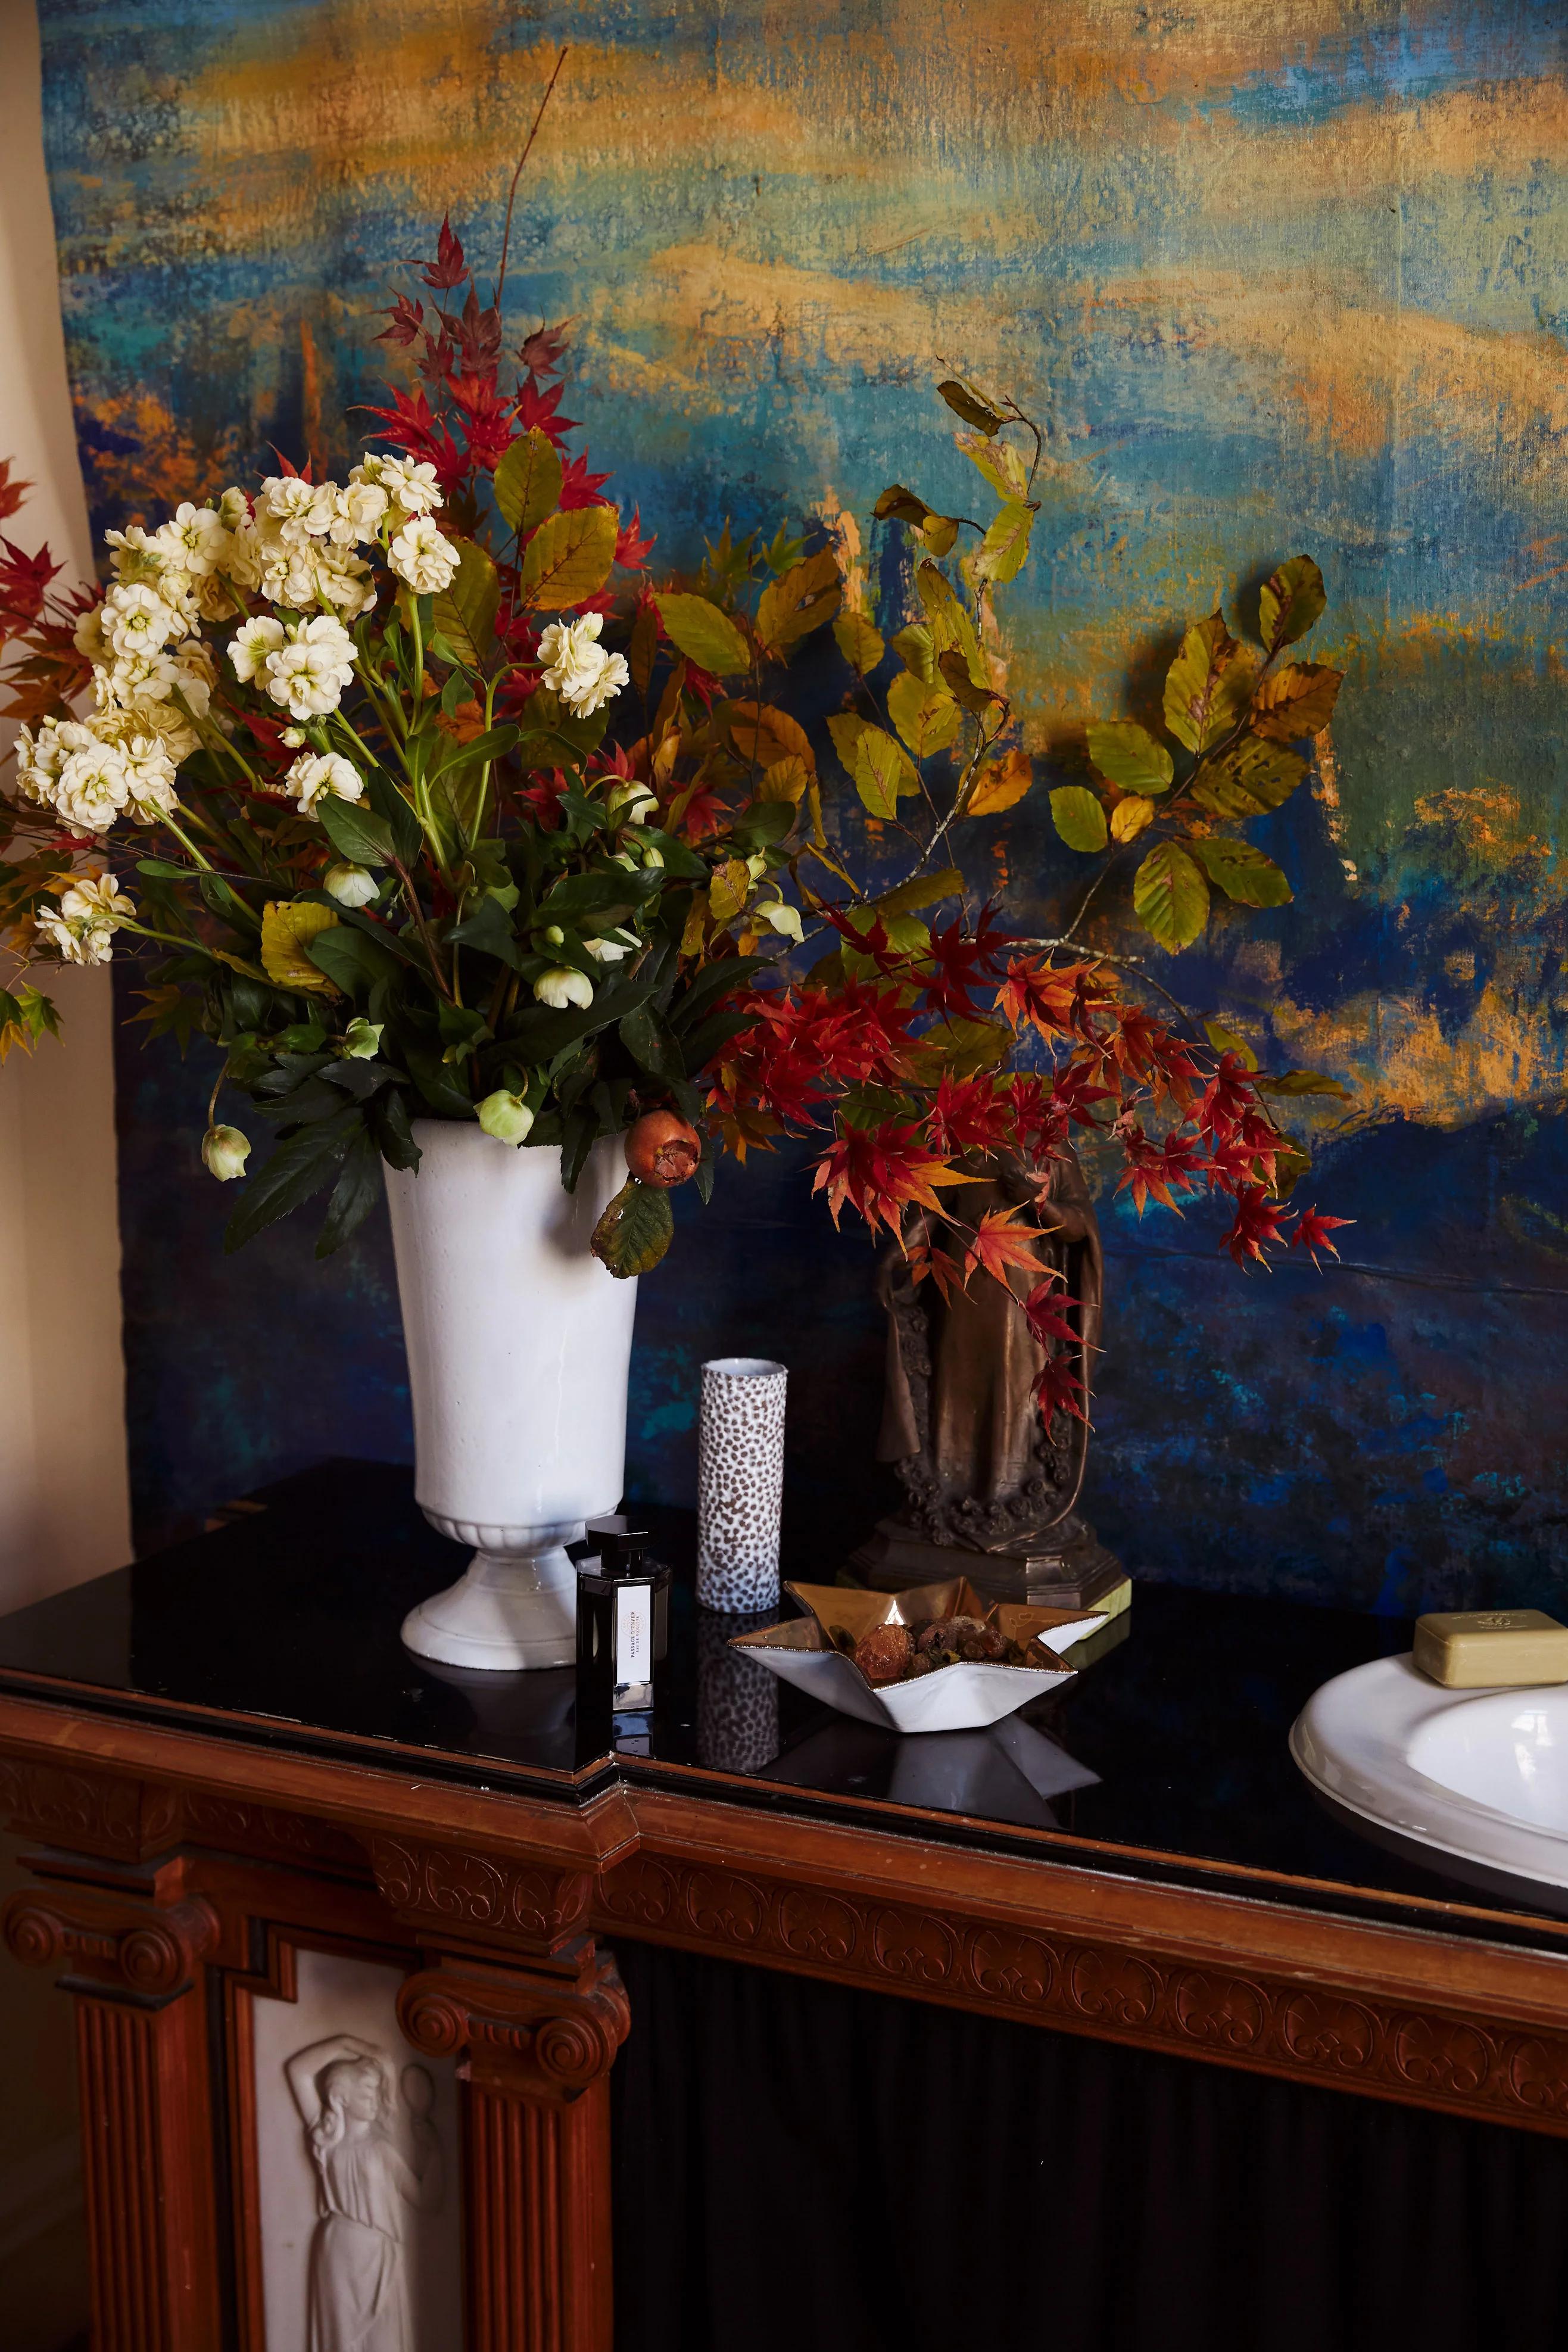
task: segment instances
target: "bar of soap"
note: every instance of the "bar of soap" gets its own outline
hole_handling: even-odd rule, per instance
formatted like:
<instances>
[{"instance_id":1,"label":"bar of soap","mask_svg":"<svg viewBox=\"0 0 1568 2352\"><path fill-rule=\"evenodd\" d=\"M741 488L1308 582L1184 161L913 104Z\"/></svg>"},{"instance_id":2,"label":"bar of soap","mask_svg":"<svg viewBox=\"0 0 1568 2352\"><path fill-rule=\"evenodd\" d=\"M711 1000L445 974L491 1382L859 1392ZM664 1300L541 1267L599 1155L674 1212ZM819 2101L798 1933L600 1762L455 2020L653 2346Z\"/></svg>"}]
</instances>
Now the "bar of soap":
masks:
<instances>
[{"instance_id":1,"label":"bar of soap","mask_svg":"<svg viewBox=\"0 0 1568 2352\"><path fill-rule=\"evenodd\" d=\"M1427 1677L1447 1687L1477 1688L1568 1683L1568 1627L1536 1609L1428 1613L1416 1619L1414 1640L1414 1664Z\"/></svg>"}]
</instances>

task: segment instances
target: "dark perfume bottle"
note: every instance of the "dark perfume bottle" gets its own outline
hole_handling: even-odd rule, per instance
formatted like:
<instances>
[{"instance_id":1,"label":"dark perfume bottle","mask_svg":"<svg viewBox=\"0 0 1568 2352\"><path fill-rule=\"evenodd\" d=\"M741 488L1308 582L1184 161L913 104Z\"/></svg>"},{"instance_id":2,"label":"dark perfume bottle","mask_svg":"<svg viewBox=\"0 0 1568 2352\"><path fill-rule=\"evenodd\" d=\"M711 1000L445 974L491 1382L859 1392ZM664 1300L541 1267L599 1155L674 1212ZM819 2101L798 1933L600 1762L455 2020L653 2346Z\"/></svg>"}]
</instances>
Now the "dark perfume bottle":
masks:
<instances>
[{"instance_id":1,"label":"dark perfume bottle","mask_svg":"<svg viewBox=\"0 0 1568 2352\"><path fill-rule=\"evenodd\" d=\"M585 1534L596 1555L583 1559L578 1569L578 1681L580 1713L585 1721L608 1724L609 1717L647 1716L656 1705L662 1667L666 1654L670 1569L652 1558L652 1535L629 1516L612 1515L588 1521Z\"/></svg>"}]
</instances>

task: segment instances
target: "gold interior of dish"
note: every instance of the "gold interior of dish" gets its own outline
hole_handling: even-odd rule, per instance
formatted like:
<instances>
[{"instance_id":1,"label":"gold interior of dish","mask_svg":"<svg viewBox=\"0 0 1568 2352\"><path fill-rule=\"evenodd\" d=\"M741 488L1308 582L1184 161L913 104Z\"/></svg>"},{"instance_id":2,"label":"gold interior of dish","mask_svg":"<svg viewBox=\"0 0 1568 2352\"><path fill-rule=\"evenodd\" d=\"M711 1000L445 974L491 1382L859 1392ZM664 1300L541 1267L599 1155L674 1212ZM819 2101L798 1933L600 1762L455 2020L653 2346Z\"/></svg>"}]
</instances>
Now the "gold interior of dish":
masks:
<instances>
[{"instance_id":1,"label":"gold interior of dish","mask_svg":"<svg viewBox=\"0 0 1568 2352\"><path fill-rule=\"evenodd\" d=\"M996 1625L1009 1638L1024 1646L1036 1635L1049 1650L1049 1633L1061 1627L1086 1622L1103 1612L1047 1608L1019 1603L988 1602L965 1576L888 1594L852 1588L786 1582L784 1588L810 1614L787 1623L731 1638L733 1646L764 1646L817 1652L837 1650L827 1628L841 1625L858 1643L873 1627L883 1623L915 1624L950 1615L969 1615Z\"/></svg>"}]
</instances>

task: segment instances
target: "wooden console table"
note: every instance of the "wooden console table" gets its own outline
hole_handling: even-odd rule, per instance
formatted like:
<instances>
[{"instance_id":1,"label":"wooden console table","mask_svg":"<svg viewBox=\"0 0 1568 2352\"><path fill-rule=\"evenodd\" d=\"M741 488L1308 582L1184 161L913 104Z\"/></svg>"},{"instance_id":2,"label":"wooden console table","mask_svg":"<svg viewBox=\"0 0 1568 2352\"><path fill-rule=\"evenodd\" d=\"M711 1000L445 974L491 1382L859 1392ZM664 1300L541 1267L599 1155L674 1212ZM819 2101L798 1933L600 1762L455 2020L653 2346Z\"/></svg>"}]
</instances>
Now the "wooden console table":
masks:
<instances>
[{"instance_id":1,"label":"wooden console table","mask_svg":"<svg viewBox=\"0 0 1568 2352\"><path fill-rule=\"evenodd\" d=\"M1294 1707L1323 1676L1394 1643L1377 1621L1140 1588L1131 1639L1088 1669L1019 1748L895 1742L785 1695L775 1735L764 1698L735 1684L721 1629L678 1606L671 1703L653 1736L605 1753L579 1752L569 1675L491 1679L431 1674L402 1652L395 1631L411 1601L451 1578L454 1555L413 1511L407 1472L340 1464L285 1483L210 1536L0 1622L0 1808L29 1844L34 1885L5 1910L5 1942L20 1962L52 1969L76 2005L96 2333L99 2352L268 2352L266 2132L295 2127L258 2115L256 2033L295 1999L308 1954L396 1970L396 2017L407 2045L459 2081L464 2331L474 2352L610 2352L610 2071L632 2019L613 1959L619 1935L1547 2133L1568 2134L1568 1925L1490 1908L1364 1844L1315 1810L1283 1751Z\"/></svg>"}]
</instances>

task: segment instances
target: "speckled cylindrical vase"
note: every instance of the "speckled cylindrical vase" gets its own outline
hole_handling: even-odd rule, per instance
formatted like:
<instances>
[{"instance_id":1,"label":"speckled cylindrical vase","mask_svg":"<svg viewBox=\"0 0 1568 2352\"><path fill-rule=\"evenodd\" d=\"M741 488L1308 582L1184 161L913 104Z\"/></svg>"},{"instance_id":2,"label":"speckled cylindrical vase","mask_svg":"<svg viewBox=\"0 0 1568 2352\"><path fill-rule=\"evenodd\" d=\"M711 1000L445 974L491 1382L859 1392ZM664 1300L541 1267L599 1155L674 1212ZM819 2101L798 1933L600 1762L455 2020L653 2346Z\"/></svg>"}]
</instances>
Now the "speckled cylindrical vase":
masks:
<instances>
[{"instance_id":1,"label":"speckled cylindrical vase","mask_svg":"<svg viewBox=\"0 0 1568 2352\"><path fill-rule=\"evenodd\" d=\"M779 1593L779 1556L784 1461L786 1366L772 1360L737 1357L704 1363L699 1441L699 1544L695 1598L706 1608L728 1612L765 1610L776 1606Z\"/></svg>"},{"instance_id":2,"label":"speckled cylindrical vase","mask_svg":"<svg viewBox=\"0 0 1568 2352\"><path fill-rule=\"evenodd\" d=\"M776 1621L774 1610L723 1616L702 1612L697 1615L697 1740L700 1761L709 1769L746 1774L758 1770L778 1754L779 1744L779 1681L730 1645L735 1634L757 1630Z\"/></svg>"}]
</instances>

